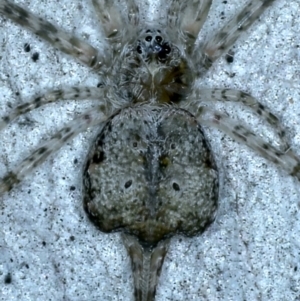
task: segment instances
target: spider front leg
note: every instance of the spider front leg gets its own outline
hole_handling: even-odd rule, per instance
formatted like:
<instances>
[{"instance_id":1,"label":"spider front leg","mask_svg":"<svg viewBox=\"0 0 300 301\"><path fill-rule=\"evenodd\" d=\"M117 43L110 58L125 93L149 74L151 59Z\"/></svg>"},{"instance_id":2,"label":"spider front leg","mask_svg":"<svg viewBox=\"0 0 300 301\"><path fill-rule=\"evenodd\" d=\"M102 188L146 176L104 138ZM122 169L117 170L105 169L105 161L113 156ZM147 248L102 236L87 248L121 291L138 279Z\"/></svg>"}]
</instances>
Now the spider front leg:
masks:
<instances>
[{"instance_id":1,"label":"spider front leg","mask_svg":"<svg viewBox=\"0 0 300 301\"><path fill-rule=\"evenodd\" d=\"M251 0L246 6L219 31L212 37L203 45L201 46L200 50L202 57L200 57L201 65L208 69L212 64L215 61L228 50L245 31L255 22L268 7L272 5L275 0Z\"/></svg>"},{"instance_id":2,"label":"spider front leg","mask_svg":"<svg viewBox=\"0 0 300 301\"><path fill-rule=\"evenodd\" d=\"M64 144L72 139L77 135L87 130L89 127L97 125L104 124L107 118L103 113L102 106L97 107L92 110L88 111L68 124L63 128L57 132L54 136L41 146L38 148L29 156L20 163L19 166L12 171L8 172L0 181L0 194L11 190L16 184L20 183L25 176L31 172L47 159L49 156L61 148Z\"/></svg>"},{"instance_id":3,"label":"spider front leg","mask_svg":"<svg viewBox=\"0 0 300 301\"><path fill-rule=\"evenodd\" d=\"M107 90L106 88L84 87L71 87L55 90L50 91L46 93L35 98L30 102L25 103L18 106L11 112L9 114L2 117L2 121L0 121L0 130L4 129L5 127L15 119L20 116L44 105L62 100L72 100L70 99L79 100L86 100L91 99L98 100L102 98Z\"/></svg>"},{"instance_id":4,"label":"spider front leg","mask_svg":"<svg viewBox=\"0 0 300 301\"><path fill-rule=\"evenodd\" d=\"M127 0L128 10L128 19L132 25L137 25L139 22L139 9L137 4L135 0Z\"/></svg>"},{"instance_id":5,"label":"spider front leg","mask_svg":"<svg viewBox=\"0 0 300 301\"><path fill-rule=\"evenodd\" d=\"M173 0L169 5L167 12L168 24L171 29L178 26L187 37L187 50L190 52L192 49L199 33L207 17L210 8L213 0L191 0L183 2L184 1Z\"/></svg>"},{"instance_id":6,"label":"spider front leg","mask_svg":"<svg viewBox=\"0 0 300 301\"><path fill-rule=\"evenodd\" d=\"M100 20L102 24L106 37L109 38L116 36L120 31L122 27L122 21L120 9L114 4L114 1L102 0L92 0L93 5L96 13Z\"/></svg>"},{"instance_id":7,"label":"spider front leg","mask_svg":"<svg viewBox=\"0 0 300 301\"><path fill-rule=\"evenodd\" d=\"M195 112L194 114L200 124L205 125L212 126L224 132L229 135L233 139L242 143L246 145L266 159L274 163L281 168L287 171L290 175L294 176L300 181L300 160L298 156L290 149L285 152L279 150L256 135L250 130L242 124L236 123L228 117L221 113L216 111L213 111L196 103L191 102L190 111Z\"/></svg>"},{"instance_id":8,"label":"spider front leg","mask_svg":"<svg viewBox=\"0 0 300 301\"><path fill-rule=\"evenodd\" d=\"M89 67L96 69L100 68L104 63L104 58L101 57L96 49L92 46L78 38L71 35L58 28L49 22L35 15L23 8L7 0L0 0L0 13L10 19L33 32L38 36L47 41L59 50L76 58Z\"/></svg>"},{"instance_id":9,"label":"spider front leg","mask_svg":"<svg viewBox=\"0 0 300 301\"><path fill-rule=\"evenodd\" d=\"M92 0L93 5L96 12L103 26L105 34L107 38L111 38L117 36L124 28L124 23L128 24L136 25L139 20L139 10L137 5L134 0L127 0L128 12L127 19L123 17L121 10L120 5L115 2L117 1L109 0Z\"/></svg>"},{"instance_id":10,"label":"spider front leg","mask_svg":"<svg viewBox=\"0 0 300 301\"><path fill-rule=\"evenodd\" d=\"M281 141L280 142L280 147L284 152L290 148L289 142L287 140L286 134L279 120L270 110L249 94L241 91L230 89L200 89L195 91L195 98L201 101L206 101L210 102L212 101L235 102L239 102L253 111L265 121L274 128Z\"/></svg>"}]
</instances>

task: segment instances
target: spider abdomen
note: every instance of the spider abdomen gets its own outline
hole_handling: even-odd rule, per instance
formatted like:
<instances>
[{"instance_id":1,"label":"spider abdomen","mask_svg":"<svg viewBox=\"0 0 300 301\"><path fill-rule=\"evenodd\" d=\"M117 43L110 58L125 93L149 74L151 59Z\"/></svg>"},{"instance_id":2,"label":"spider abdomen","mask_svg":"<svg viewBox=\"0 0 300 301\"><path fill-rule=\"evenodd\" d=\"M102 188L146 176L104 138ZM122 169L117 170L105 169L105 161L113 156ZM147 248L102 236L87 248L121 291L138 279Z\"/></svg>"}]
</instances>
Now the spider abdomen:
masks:
<instances>
[{"instance_id":1,"label":"spider abdomen","mask_svg":"<svg viewBox=\"0 0 300 301\"><path fill-rule=\"evenodd\" d=\"M210 148L200 127L193 116L184 110L162 106L154 106L147 104L124 109L118 114L111 118L96 139L89 153L83 176L84 196L84 207L93 223L97 225L103 232L122 231L134 235L143 243L155 245L161 240L176 233L181 233L191 236L202 232L214 219L217 208L218 194L218 172Z\"/></svg>"}]
</instances>

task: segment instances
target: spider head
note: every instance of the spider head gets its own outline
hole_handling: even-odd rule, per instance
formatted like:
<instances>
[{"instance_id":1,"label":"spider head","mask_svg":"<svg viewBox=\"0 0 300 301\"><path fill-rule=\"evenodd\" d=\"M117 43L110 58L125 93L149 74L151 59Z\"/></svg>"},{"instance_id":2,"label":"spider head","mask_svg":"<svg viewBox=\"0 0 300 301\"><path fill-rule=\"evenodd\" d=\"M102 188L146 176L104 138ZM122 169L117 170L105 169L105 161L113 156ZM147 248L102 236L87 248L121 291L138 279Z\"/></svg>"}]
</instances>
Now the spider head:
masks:
<instances>
[{"instance_id":1,"label":"spider head","mask_svg":"<svg viewBox=\"0 0 300 301\"><path fill-rule=\"evenodd\" d=\"M155 95L158 102L177 102L183 100L189 90L193 80L193 73L185 55L171 40L167 34L158 29L147 29L142 31L137 40L135 46L135 55L139 56L140 67L137 72L142 89L145 95L142 99L148 99L147 90L150 95Z\"/></svg>"}]
</instances>

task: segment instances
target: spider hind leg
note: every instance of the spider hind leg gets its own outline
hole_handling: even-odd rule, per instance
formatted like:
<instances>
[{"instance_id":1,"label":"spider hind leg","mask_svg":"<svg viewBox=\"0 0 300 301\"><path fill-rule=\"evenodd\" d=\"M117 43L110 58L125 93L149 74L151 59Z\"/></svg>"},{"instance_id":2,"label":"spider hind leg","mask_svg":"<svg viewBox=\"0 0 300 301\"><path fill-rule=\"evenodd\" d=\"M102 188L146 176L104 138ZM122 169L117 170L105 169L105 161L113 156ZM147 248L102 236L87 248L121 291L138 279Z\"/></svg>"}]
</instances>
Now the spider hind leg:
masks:
<instances>
[{"instance_id":1,"label":"spider hind leg","mask_svg":"<svg viewBox=\"0 0 300 301\"><path fill-rule=\"evenodd\" d=\"M97 107L99 108L88 111L77 118L73 120L67 125L60 130L47 141L39 147L30 155L19 164L16 168L5 175L0 180L0 194L11 190L14 186L22 181L22 179L30 173L40 165L51 155L58 150L69 141L79 134L85 131L92 126L98 125L105 122L106 118L102 111L102 106Z\"/></svg>"}]
</instances>

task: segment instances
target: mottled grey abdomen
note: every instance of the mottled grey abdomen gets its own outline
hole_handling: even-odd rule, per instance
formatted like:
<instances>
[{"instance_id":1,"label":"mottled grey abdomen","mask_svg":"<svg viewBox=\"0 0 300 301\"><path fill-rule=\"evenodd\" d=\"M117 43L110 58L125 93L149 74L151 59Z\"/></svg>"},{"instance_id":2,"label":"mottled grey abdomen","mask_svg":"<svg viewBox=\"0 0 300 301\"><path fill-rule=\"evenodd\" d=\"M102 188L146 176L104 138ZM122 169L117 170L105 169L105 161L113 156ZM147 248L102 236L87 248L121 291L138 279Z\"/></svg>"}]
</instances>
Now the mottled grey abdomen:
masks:
<instances>
[{"instance_id":1,"label":"mottled grey abdomen","mask_svg":"<svg viewBox=\"0 0 300 301\"><path fill-rule=\"evenodd\" d=\"M120 231L136 236L142 245L155 246L161 240L177 233L181 233L190 236L202 233L215 217L218 204L218 173L215 162L208 143L198 123L191 113L174 107L152 105L148 103L124 109L110 119L97 137L90 150L83 175L84 199L84 207L90 219L103 232Z\"/></svg>"}]
</instances>

